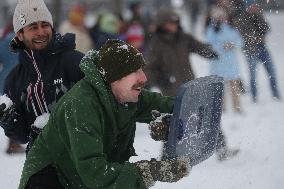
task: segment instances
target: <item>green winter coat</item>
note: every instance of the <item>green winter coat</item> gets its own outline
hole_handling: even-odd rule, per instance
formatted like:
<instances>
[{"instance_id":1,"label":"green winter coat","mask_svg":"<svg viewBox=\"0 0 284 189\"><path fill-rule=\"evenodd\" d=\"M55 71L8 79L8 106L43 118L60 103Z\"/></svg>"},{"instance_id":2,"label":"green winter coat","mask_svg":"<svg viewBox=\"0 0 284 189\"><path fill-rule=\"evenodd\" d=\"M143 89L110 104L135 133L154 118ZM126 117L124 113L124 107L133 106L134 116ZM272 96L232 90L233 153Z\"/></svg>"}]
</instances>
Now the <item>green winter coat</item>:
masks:
<instances>
[{"instance_id":1,"label":"green winter coat","mask_svg":"<svg viewBox=\"0 0 284 189\"><path fill-rule=\"evenodd\" d=\"M171 112L173 108L173 99L169 97L163 97L157 93L153 93L143 90L139 97L139 103L128 103L127 106L118 104L109 89L105 84L95 65L97 58L97 51L90 51L82 60L80 66L81 70L85 73L85 77L64 95L57 104L52 113L47 124L37 139L28 155L24 166L20 183L19 189L23 189L31 176L48 165L53 165L57 170L60 182L68 189L94 188L115 189L128 189L145 188L142 178L134 164L128 162L129 158L135 154L133 146L136 126L136 122L142 122L149 123L151 120L151 110L157 109L161 112Z\"/></svg>"}]
</instances>

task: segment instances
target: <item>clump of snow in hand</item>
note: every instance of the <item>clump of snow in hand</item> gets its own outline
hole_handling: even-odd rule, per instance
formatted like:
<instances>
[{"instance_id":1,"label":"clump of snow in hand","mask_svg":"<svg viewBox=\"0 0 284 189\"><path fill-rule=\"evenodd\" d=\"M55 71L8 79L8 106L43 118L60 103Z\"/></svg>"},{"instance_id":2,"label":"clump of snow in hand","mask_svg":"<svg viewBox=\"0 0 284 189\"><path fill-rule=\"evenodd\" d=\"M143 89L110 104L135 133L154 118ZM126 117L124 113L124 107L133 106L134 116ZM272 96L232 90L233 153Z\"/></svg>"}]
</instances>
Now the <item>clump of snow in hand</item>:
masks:
<instances>
[{"instance_id":1,"label":"clump of snow in hand","mask_svg":"<svg viewBox=\"0 0 284 189\"><path fill-rule=\"evenodd\" d=\"M33 125L38 128L43 129L43 127L47 124L50 114L48 113L43 113L42 115L37 117Z\"/></svg>"},{"instance_id":2,"label":"clump of snow in hand","mask_svg":"<svg viewBox=\"0 0 284 189\"><path fill-rule=\"evenodd\" d=\"M13 103L11 99L5 94L1 96L0 97L0 105L4 103L6 106L7 107L3 110L5 111L13 105Z\"/></svg>"}]
</instances>

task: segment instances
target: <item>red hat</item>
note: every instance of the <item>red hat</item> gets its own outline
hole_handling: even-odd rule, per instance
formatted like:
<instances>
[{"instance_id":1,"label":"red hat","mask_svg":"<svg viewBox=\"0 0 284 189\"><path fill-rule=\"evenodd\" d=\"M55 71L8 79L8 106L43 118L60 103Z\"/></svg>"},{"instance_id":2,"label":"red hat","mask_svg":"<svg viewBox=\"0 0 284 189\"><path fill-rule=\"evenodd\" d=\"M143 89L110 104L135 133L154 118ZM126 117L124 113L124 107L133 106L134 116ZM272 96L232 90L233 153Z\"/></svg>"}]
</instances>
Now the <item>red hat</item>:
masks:
<instances>
[{"instance_id":1,"label":"red hat","mask_svg":"<svg viewBox=\"0 0 284 189\"><path fill-rule=\"evenodd\" d=\"M135 24L130 25L126 33L126 41L141 41L139 40L143 41L144 39L144 31L141 25L137 23L133 23Z\"/></svg>"}]
</instances>

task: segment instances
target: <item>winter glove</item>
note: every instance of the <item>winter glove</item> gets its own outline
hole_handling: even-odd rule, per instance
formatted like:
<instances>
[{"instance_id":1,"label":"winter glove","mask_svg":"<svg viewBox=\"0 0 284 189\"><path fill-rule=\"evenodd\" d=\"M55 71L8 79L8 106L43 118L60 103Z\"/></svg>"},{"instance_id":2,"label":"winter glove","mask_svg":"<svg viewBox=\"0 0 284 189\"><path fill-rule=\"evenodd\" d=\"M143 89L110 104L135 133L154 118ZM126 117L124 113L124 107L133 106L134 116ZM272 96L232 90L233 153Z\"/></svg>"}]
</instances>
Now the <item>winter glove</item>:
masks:
<instances>
[{"instance_id":1,"label":"winter glove","mask_svg":"<svg viewBox=\"0 0 284 189\"><path fill-rule=\"evenodd\" d=\"M144 184L145 184L146 188L148 188L154 185L155 181L168 182L176 182L185 176L189 174L190 168L190 161L188 157L179 157L175 159L158 161L154 158L149 161L145 160L139 161L134 163L137 168L142 176Z\"/></svg>"},{"instance_id":2,"label":"winter glove","mask_svg":"<svg viewBox=\"0 0 284 189\"><path fill-rule=\"evenodd\" d=\"M153 121L150 122L149 126L151 138L157 141L167 141L168 137L169 131L170 120L172 116L172 114L164 113L160 113L160 112L156 110L152 110L152 113Z\"/></svg>"},{"instance_id":3,"label":"winter glove","mask_svg":"<svg viewBox=\"0 0 284 189\"><path fill-rule=\"evenodd\" d=\"M4 114L6 108L6 104L5 103L1 103L3 104L0 104L0 116L1 118L3 113Z\"/></svg>"},{"instance_id":4,"label":"winter glove","mask_svg":"<svg viewBox=\"0 0 284 189\"><path fill-rule=\"evenodd\" d=\"M15 110L14 105L10 106L12 107L6 108L6 104L4 103L3 102L0 106L0 125L4 130L8 128L9 127L13 126L15 122L16 122L19 115L17 114Z\"/></svg>"}]
</instances>

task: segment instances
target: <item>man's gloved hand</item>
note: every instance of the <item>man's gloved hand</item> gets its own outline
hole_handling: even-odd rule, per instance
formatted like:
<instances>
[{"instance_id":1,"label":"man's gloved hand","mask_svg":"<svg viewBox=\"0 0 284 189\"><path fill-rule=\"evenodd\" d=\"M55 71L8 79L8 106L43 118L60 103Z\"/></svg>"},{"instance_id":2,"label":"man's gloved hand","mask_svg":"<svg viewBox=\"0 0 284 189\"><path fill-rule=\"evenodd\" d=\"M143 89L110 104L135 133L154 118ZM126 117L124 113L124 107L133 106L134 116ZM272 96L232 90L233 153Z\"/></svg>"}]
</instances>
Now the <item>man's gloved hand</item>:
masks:
<instances>
[{"instance_id":1,"label":"man's gloved hand","mask_svg":"<svg viewBox=\"0 0 284 189\"><path fill-rule=\"evenodd\" d=\"M2 129L6 129L9 125L13 125L17 120L18 115L15 110L14 105L10 106L12 107L6 108L5 102L4 104L3 102L0 106L0 126L4 128Z\"/></svg>"},{"instance_id":2,"label":"man's gloved hand","mask_svg":"<svg viewBox=\"0 0 284 189\"><path fill-rule=\"evenodd\" d=\"M187 175L188 175L191 168L190 163L190 159L187 157L177 157L179 158L168 160L164 160L158 161L154 158L149 161L145 160L139 161L134 163L142 176L144 184L148 188L154 185L155 181L168 182L176 182Z\"/></svg>"},{"instance_id":3,"label":"man's gloved hand","mask_svg":"<svg viewBox=\"0 0 284 189\"><path fill-rule=\"evenodd\" d=\"M3 113L4 114L6 108L6 104L5 103L1 103L3 104L0 104L0 116L1 118Z\"/></svg>"},{"instance_id":4,"label":"man's gloved hand","mask_svg":"<svg viewBox=\"0 0 284 189\"><path fill-rule=\"evenodd\" d=\"M150 122L149 126L151 138L152 138L157 141L167 141L169 132L170 120L172 116L172 114L164 113L160 113L160 112L156 110L152 110L151 114L152 112L153 121Z\"/></svg>"}]
</instances>

